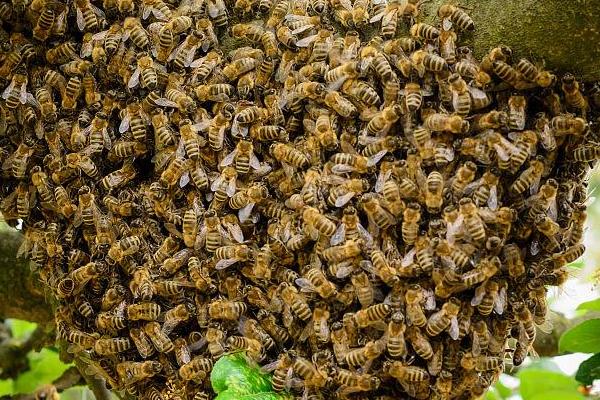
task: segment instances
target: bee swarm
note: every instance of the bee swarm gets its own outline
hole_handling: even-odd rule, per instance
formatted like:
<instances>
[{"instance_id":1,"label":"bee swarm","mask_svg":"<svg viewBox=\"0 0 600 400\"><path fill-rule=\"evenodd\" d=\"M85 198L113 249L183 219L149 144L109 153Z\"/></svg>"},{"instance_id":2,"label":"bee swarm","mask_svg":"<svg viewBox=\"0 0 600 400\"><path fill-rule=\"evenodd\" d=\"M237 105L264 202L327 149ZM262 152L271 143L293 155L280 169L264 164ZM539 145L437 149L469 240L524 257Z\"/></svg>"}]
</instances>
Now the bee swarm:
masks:
<instances>
[{"instance_id":1,"label":"bee swarm","mask_svg":"<svg viewBox=\"0 0 600 400\"><path fill-rule=\"evenodd\" d=\"M424 24L416 1L239 0L228 5L221 0L68 0L0 0L0 158L2 162L1 213L11 225L22 219L25 239L19 253L32 259L46 288L57 298L56 323L57 339L68 344L110 388L153 399L212 397L208 378L214 361L226 352L242 350L257 363L273 371L273 390L311 398L370 398L465 399L478 397L498 378L506 361L518 366L526 356L546 315L546 287L561 285L568 277L566 265L582 255L587 171L600 154L593 109L599 96L588 96L573 75L556 76L525 59L513 59L510 48L499 46L477 61L468 47L458 47L458 37L475 28L472 19L456 5L440 6L437 26ZM363 34L368 23L378 28L372 39Z\"/></svg>"}]
</instances>

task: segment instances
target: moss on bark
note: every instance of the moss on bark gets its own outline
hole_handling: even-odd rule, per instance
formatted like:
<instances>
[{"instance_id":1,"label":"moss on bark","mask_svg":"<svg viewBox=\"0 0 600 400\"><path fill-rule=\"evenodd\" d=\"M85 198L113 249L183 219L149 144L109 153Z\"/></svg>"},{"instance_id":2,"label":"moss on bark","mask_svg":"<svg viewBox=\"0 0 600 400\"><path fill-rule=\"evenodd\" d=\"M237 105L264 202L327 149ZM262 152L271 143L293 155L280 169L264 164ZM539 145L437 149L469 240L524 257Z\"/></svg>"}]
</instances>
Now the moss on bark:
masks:
<instances>
[{"instance_id":1,"label":"moss on bark","mask_svg":"<svg viewBox=\"0 0 600 400\"><path fill-rule=\"evenodd\" d=\"M46 301L42 284L31 270L29 261L16 258L17 251L23 239L23 234L0 221L0 317L5 318L15 318L29 321L44 325L54 321L51 307Z\"/></svg>"},{"instance_id":2,"label":"moss on bark","mask_svg":"<svg viewBox=\"0 0 600 400\"><path fill-rule=\"evenodd\" d=\"M544 61L547 68L560 72L572 72L578 75L582 80L587 82L600 80L600 0L461 0L458 4L465 9L474 20L477 29L472 33L461 33L461 44L472 46L477 57L483 56L488 50L501 44L511 47L516 58L525 57L540 62ZM422 13L429 19L435 18L438 7L450 0L431 0L422 5Z\"/></svg>"}]
</instances>

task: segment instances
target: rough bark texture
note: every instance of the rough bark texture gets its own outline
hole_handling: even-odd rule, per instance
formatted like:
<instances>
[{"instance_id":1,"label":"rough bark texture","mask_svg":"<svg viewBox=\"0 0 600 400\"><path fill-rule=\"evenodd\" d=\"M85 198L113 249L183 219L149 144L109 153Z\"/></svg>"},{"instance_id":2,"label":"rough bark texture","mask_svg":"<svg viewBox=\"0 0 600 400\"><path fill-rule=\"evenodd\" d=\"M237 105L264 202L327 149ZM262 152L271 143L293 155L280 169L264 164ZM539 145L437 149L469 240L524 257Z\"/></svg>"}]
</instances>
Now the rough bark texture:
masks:
<instances>
[{"instance_id":1,"label":"rough bark texture","mask_svg":"<svg viewBox=\"0 0 600 400\"><path fill-rule=\"evenodd\" d=\"M0 318L15 318L29 321L44 325L54 320L51 307L46 301L41 283L32 272L28 261L16 258L17 251L23 239L22 233L8 226L4 222L0 222L0 300Z\"/></svg>"},{"instance_id":2,"label":"rough bark texture","mask_svg":"<svg viewBox=\"0 0 600 400\"><path fill-rule=\"evenodd\" d=\"M492 48L501 44L509 46L517 58L524 57L539 61L544 61L547 68L560 72L571 72L579 75L582 80L588 82L600 80L600 5L599 0L461 0L458 4L465 9L474 20L476 28L473 33L461 33L461 44L472 46L479 58ZM432 19L440 5L449 2L448 0L430 0L422 5L422 14Z\"/></svg>"}]
</instances>

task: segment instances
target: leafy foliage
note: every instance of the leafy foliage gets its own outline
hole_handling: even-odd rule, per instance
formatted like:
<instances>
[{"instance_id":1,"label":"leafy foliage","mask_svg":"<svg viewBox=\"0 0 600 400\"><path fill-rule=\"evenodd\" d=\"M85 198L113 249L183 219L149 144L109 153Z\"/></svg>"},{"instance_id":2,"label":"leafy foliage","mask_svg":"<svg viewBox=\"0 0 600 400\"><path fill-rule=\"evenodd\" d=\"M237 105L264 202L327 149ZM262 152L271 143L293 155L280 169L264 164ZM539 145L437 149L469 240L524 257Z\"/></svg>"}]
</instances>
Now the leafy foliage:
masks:
<instances>
[{"instance_id":1,"label":"leafy foliage","mask_svg":"<svg viewBox=\"0 0 600 400\"><path fill-rule=\"evenodd\" d=\"M579 384L574 378L567 376L559 372L537 369L531 369L527 368L517 373L520 380L520 393L523 400L527 400L570 399L582 399L583 397L577 391ZM564 397L555 397L561 395Z\"/></svg>"},{"instance_id":2,"label":"leafy foliage","mask_svg":"<svg viewBox=\"0 0 600 400\"><path fill-rule=\"evenodd\" d=\"M283 400L292 397L285 394L280 394L272 391L271 382L271 376L261 372L259 367L250 364L244 354L239 352L226 355L220 358L215 364L211 373L211 382L213 389L218 395L216 400Z\"/></svg>"},{"instance_id":3,"label":"leafy foliage","mask_svg":"<svg viewBox=\"0 0 600 400\"><path fill-rule=\"evenodd\" d=\"M600 353L597 354L582 362L579 367L575 377L578 381L585 385L592 385L593 381L600 378Z\"/></svg>"},{"instance_id":4,"label":"leafy foliage","mask_svg":"<svg viewBox=\"0 0 600 400\"><path fill-rule=\"evenodd\" d=\"M578 325L570 329L561 336L559 343L559 350L562 352L571 352L594 353L600 352L600 319L593 319L585 321Z\"/></svg>"},{"instance_id":5,"label":"leafy foliage","mask_svg":"<svg viewBox=\"0 0 600 400\"><path fill-rule=\"evenodd\" d=\"M600 311L600 298L594 300L585 302L580 304L577 308L577 310L579 310Z\"/></svg>"}]
</instances>

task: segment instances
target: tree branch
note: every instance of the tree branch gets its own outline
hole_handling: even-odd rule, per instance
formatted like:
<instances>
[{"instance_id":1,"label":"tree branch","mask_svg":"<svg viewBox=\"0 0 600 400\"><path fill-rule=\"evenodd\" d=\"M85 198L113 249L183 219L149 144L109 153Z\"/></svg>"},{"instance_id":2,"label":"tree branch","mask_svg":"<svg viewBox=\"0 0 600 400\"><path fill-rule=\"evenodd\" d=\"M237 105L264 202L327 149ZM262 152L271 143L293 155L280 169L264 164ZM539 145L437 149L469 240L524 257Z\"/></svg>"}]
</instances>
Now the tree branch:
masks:
<instances>
[{"instance_id":1,"label":"tree branch","mask_svg":"<svg viewBox=\"0 0 600 400\"><path fill-rule=\"evenodd\" d=\"M475 30L472 34L464 32L460 34L461 44L473 47L476 56L481 57L489 50L501 44L511 47L517 61L521 56L545 61L546 67L563 73L568 72L578 73L583 80L588 82L600 80L600 46L595 45L600 42L600 5L597 0L478 0L462 0L458 3L468 12L475 22ZM423 4L421 14L426 16L426 21L430 22L436 19L438 6L449 2L445 0L430 0Z\"/></svg>"},{"instance_id":2,"label":"tree branch","mask_svg":"<svg viewBox=\"0 0 600 400\"><path fill-rule=\"evenodd\" d=\"M79 357L75 357L74 361L76 366L85 380L86 383L94 395L96 400L112 400L113 398L111 392L107 388L104 380L88 374L85 371L86 366Z\"/></svg>"},{"instance_id":3,"label":"tree branch","mask_svg":"<svg viewBox=\"0 0 600 400\"><path fill-rule=\"evenodd\" d=\"M32 349L38 351L44 347L53 344L53 338L42 326L38 326L28 339L23 344L17 345L10 339L0 346L0 379L15 378L21 373L27 370L29 367L27 355Z\"/></svg>"},{"instance_id":4,"label":"tree branch","mask_svg":"<svg viewBox=\"0 0 600 400\"><path fill-rule=\"evenodd\" d=\"M0 301L0 318L13 318L35 322L43 326L53 322L53 314L51 305L46 301L42 285L31 269L29 261L15 258L24 236L15 229L10 227L4 222L0 220L0 297L4 300Z\"/></svg>"}]
</instances>

